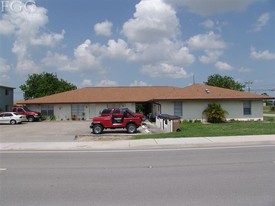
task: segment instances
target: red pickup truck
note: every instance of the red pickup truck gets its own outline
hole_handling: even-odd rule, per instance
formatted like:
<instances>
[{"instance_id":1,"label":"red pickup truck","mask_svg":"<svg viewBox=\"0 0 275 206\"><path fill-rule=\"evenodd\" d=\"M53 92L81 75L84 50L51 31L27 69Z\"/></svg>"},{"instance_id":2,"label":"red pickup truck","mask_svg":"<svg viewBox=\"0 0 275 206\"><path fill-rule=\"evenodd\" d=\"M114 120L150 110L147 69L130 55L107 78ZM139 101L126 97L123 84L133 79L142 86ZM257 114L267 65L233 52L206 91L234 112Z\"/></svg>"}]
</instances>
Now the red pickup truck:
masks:
<instances>
[{"instance_id":1,"label":"red pickup truck","mask_svg":"<svg viewBox=\"0 0 275 206\"><path fill-rule=\"evenodd\" d=\"M21 115L25 115L28 121L31 122L35 121L35 120L39 121L41 118L41 113L33 111L32 111L26 107L13 107L12 112L16 112L16 113Z\"/></svg>"},{"instance_id":2,"label":"red pickup truck","mask_svg":"<svg viewBox=\"0 0 275 206\"><path fill-rule=\"evenodd\" d=\"M133 133L137 132L137 127L141 126L142 122L141 118L130 112L131 111L126 110L122 113L120 112L121 110L120 109L110 108L110 109L102 110L105 112L102 112L101 116L95 117L92 120L92 124L91 122L90 128L94 134L100 134L102 133L104 129L111 129L126 128L127 132L129 133ZM107 115L107 110L108 110L108 114Z\"/></svg>"}]
</instances>

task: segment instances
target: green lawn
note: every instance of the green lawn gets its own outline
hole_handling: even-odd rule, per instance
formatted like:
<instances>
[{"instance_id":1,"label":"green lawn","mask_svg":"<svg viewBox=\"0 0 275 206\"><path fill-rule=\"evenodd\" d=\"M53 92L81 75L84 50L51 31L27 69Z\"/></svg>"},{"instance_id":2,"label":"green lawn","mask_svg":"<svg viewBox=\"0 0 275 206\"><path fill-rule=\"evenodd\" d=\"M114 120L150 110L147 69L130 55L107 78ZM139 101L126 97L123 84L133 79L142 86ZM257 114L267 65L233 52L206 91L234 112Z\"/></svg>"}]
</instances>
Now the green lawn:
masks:
<instances>
[{"instance_id":1,"label":"green lawn","mask_svg":"<svg viewBox=\"0 0 275 206\"><path fill-rule=\"evenodd\" d=\"M263 112L266 114L275 114L274 105L273 107L271 106L264 106L263 108Z\"/></svg>"},{"instance_id":2,"label":"green lawn","mask_svg":"<svg viewBox=\"0 0 275 206\"><path fill-rule=\"evenodd\" d=\"M178 132L159 134L140 135L136 135L132 138L139 139L155 138L184 137L196 137L219 136L224 136L247 135L252 135L271 134L275 134L275 122L233 122L231 123L210 124L194 123L181 123L181 132Z\"/></svg>"}]
</instances>

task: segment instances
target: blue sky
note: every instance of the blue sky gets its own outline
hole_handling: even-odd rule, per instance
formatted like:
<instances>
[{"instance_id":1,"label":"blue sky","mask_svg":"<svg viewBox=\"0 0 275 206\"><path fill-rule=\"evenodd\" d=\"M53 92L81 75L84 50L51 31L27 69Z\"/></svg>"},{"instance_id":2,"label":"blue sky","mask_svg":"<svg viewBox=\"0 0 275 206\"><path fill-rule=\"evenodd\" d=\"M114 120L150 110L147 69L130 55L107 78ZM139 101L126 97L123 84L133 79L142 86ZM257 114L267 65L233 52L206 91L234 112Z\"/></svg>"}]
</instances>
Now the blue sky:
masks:
<instances>
[{"instance_id":1,"label":"blue sky","mask_svg":"<svg viewBox=\"0 0 275 206\"><path fill-rule=\"evenodd\" d=\"M251 91L255 93L267 93L274 96L275 78L275 2L271 0L129 0L57 0L32 0L19 2L15 1L2 1L0 25L0 85L16 86L15 99L22 99L23 93L18 87L26 82L28 74L44 72L56 73L58 77L74 84L79 88L90 86L136 86L153 85L186 86L192 84L194 76L196 83L204 83L209 75L217 74L230 76L241 83L252 81Z\"/></svg>"}]
</instances>

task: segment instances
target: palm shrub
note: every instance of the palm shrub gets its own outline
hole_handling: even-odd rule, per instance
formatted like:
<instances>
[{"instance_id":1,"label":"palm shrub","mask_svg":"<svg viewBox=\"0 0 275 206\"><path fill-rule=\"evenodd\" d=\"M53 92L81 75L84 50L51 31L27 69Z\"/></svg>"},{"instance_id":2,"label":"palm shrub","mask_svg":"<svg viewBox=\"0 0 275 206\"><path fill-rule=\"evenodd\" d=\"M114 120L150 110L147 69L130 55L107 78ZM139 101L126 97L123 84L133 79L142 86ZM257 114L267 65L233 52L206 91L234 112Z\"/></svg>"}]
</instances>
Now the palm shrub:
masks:
<instances>
[{"instance_id":1,"label":"palm shrub","mask_svg":"<svg viewBox=\"0 0 275 206\"><path fill-rule=\"evenodd\" d=\"M221 123L226 121L226 115L228 115L228 112L222 108L220 104L216 103L210 103L207 108L203 111L203 116L204 114L207 118L207 121L211 123Z\"/></svg>"}]
</instances>

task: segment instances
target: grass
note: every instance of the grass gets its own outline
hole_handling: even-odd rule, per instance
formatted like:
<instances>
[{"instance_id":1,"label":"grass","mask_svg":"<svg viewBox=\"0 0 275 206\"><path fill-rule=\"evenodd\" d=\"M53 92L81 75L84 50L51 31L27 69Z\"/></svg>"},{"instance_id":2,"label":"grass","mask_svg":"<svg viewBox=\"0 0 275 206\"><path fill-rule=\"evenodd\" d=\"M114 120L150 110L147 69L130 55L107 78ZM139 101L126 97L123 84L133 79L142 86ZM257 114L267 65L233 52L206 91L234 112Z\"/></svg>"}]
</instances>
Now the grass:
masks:
<instances>
[{"instance_id":1,"label":"grass","mask_svg":"<svg viewBox=\"0 0 275 206\"><path fill-rule=\"evenodd\" d=\"M275 114L274 105L273 107L271 106L264 106L263 109L264 114Z\"/></svg>"},{"instance_id":2,"label":"grass","mask_svg":"<svg viewBox=\"0 0 275 206\"><path fill-rule=\"evenodd\" d=\"M165 138L188 137L196 137L219 136L225 136L248 135L254 135L271 134L275 134L275 122L233 122L229 123L212 124L192 123L181 123L181 132L166 133L160 134L138 135L134 136L135 139L142 139L161 138Z\"/></svg>"}]
</instances>

